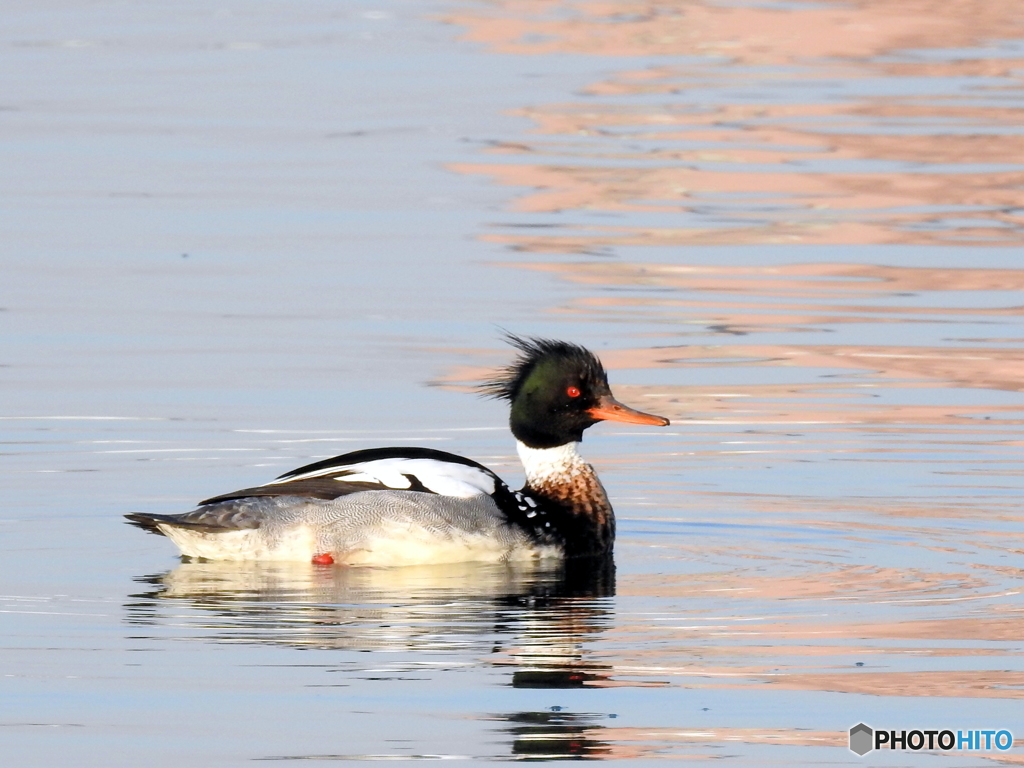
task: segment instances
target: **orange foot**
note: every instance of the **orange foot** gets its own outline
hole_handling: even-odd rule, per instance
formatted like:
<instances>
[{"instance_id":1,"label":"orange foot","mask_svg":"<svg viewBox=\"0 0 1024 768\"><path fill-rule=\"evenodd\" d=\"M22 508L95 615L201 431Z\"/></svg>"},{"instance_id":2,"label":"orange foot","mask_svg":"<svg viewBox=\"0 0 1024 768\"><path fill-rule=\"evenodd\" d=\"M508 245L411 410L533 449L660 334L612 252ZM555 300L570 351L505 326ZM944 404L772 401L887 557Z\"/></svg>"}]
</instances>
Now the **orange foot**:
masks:
<instances>
[{"instance_id":1,"label":"orange foot","mask_svg":"<svg viewBox=\"0 0 1024 768\"><path fill-rule=\"evenodd\" d=\"M324 553L312 556L312 563L320 565L330 565L334 564L334 559L330 553Z\"/></svg>"}]
</instances>

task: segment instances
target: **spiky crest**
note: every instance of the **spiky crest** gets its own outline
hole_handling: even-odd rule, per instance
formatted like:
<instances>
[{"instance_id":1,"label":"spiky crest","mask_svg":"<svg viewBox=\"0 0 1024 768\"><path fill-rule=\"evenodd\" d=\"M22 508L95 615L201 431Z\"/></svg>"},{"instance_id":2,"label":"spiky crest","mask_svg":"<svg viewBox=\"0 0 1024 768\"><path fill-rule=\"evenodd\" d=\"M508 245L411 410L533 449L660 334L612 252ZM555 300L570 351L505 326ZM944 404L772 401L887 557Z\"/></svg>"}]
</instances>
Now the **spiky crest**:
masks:
<instances>
[{"instance_id":1,"label":"spiky crest","mask_svg":"<svg viewBox=\"0 0 1024 768\"><path fill-rule=\"evenodd\" d=\"M567 369L579 372L582 377L595 383L603 383L607 386L607 373L599 360L592 352L581 346L563 341L533 337L523 337L505 332L504 337L507 342L518 349L520 353L512 363L500 371L497 376L480 384L478 389L484 396L513 401L524 383L537 364L546 359L558 359Z\"/></svg>"}]
</instances>

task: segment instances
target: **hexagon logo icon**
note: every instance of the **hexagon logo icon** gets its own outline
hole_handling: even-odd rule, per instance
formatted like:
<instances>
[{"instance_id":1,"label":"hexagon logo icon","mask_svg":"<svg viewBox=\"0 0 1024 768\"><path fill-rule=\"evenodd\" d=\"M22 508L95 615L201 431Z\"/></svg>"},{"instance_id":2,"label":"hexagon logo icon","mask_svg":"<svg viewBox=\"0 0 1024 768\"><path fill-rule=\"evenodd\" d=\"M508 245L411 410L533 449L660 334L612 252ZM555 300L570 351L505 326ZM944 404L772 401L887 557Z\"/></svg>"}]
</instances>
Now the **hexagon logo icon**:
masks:
<instances>
[{"instance_id":1,"label":"hexagon logo icon","mask_svg":"<svg viewBox=\"0 0 1024 768\"><path fill-rule=\"evenodd\" d=\"M873 750L873 729L869 726L862 722L850 728L849 733L849 749L859 756L863 756Z\"/></svg>"}]
</instances>

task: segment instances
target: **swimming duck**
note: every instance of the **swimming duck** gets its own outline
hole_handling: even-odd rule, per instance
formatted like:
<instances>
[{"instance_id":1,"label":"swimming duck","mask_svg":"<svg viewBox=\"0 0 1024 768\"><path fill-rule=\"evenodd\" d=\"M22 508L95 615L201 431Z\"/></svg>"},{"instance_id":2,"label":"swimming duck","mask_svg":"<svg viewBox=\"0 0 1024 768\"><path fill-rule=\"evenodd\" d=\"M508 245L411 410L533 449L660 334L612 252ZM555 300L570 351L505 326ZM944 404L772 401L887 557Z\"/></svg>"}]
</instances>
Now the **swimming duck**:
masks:
<instances>
[{"instance_id":1,"label":"swimming duck","mask_svg":"<svg viewBox=\"0 0 1024 768\"><path fill-rule=\"evenodd\" d=\"M525 472L526 485L513 491L493 471L470 459L428 448L395 447L361 450L302 466L266 484L205 499L194 511L176 515L141 513L125 515L132 524L171 539L186 557L220 560L311 561L318 564L387 565L474 561L509 561L553 557L603 556L612 553L616 525L610 502L593 468L576 451L585 429L602 420L662 426L669 420L629 408L613 398L602 363L589 350L569 342L511 336L507 339L520 351L516 360L480 390L510 403L510 425Z\"/></svg>"}]
</instances>

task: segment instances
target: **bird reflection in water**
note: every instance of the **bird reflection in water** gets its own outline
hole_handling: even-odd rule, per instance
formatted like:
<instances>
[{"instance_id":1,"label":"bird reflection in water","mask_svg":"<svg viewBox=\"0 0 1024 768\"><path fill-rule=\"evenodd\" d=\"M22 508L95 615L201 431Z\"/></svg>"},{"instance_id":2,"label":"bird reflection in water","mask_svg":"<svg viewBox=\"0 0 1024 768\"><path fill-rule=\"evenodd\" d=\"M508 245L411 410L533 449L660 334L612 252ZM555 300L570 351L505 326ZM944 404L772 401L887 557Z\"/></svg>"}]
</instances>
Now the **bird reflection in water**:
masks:
<instances>
[{"instance_id":1,"label":"bird reflection in water","mask_svg":"<svg viewBox=\"0 0 1024 768\"><path fill-rule=\"evenodd\" d=\"M450 665L437 657L440 652L454 666L478 665L511 669L512 688L572 688L608 684L612 669L588 661L586 646L611 626L616 571L611 558L533 565L462 564L392 568L324 567L306 563L257 563L185 562L168 572L135 579L147 588L126 603L127 622L137 630L149 626L157 638L169 629L179 637L183 627L197 640L273 645L347 652L328 666L362 677L381 663L378 654L349 652L386 652L401 665L417 663L392 656L394 651L430 654L430 662L438 672ZM546 711L481 716L504 723L498 729L507 738L513 755L538 759L600 757L609 747L593 736L601 730L594 722L610 716Z\"/></svg>"},{"instance_id":2,"label":"bird reflection in water","mask_svg":"<svg viewBox=\"0 0 1024 768\"><path fill-rule=\"evenodd\" d=\"M610 756L612 749L610 743L597 738L605 727L601 722L615 715L564 712L555 707L551 711L514 713L506 716L495 716L494 719L504 721L509 724L500 729L512 736L512 752L517 757L535 760L550 759L597 759Z\"/></svg>"},{"instance_id":3,"label":"bird reflection in water","mask_svg":"<svg viewBox=\"0 0 1024 768\"><path fill-rule=\"evenodd\" d=\"M127 622L136 626L185 626L196 630L196 639L230 642L272 643L304 648L364 650L443 650L497 654L502 665L515 657L518 645L527 650L542 644L551 660L564 650L579 664L581 642L606 627L615 587L614 564L610 558L540 565L471 563L393 568L355 568L325 567L304 563L267 563L185 562L168 572L135 579L148 588L126 603Z\"/></svg>"}]
</instances>

